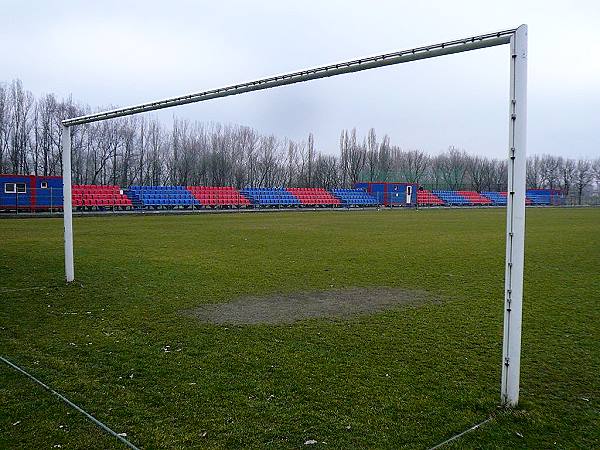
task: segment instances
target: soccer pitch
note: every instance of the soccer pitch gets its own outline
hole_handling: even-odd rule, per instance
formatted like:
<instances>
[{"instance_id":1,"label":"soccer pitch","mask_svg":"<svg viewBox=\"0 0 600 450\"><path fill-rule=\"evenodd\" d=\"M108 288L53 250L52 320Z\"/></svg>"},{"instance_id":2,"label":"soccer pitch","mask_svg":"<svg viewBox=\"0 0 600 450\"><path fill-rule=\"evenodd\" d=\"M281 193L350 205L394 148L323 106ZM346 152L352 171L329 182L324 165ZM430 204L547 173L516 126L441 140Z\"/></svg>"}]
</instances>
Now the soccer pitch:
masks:
<instances>
[{"instance_id":1,"label":"soccer pitch","mask_svg":"<svg viewBox=\"0 0 600 450\"><path fill-rule=\"evenodd\" d=\"M310 448L429 448L493 415L492 420L453 443L458 447L596 448L600 443L600 209L527 209L520 407L511 411L499 410L506 210L498 209L348 211L167 216L86 217L74 219L76 283L64 285L62 219L0 220L0 354L28 371L141 448L299 448L314 440ZM120 443L12 368L0 363L0 448L123 448ZM240 309L232 319L211 322L216 310L203 305L228 302ZM326 310L325 316L301 316L304 304ZM377 299L396 295L409 300L370 307ZM264 322L261 317L294 300L293 307ZM243 320L249 305L258 305L249 324ZM330 302L343 312L339 315L329 309ZM357 308L345 310L344 299Z\"/></svg>"}]
</instances>

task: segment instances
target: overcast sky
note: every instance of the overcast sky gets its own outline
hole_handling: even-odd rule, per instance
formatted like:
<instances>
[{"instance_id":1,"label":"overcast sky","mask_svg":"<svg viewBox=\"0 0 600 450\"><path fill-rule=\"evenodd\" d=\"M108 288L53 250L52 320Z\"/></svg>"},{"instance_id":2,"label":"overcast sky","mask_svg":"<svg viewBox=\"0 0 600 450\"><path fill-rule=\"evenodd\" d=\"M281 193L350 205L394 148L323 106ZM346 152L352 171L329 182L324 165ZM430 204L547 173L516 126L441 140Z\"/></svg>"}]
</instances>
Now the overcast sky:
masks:
<instances>
[{"instance_id":1,"label":"overcast sky","mask_svg":"<svg viewBox=\"0 0 600 450\"><path fill-rule=\"evenodd\" d=\"M122 106L209 89L293 70L516 27L523 22L529 24L529 153L547 153L577 157L600 157L600 1L408 1L210 1L152 0L54 1L0 0L0 82L20 78L35 95L51 92L95 107ZM312 130L318 149L337 154L340 129L356 127L362 135L374 126L379 136L388 133L393 143L407 149L420 148L434 155L453 145L478 154L501 157L506 155L508 120L508 45L379 69L170 109L156 114L169 123L173 115L194 120L249 125L264 133L301 140Z\"/></svg>"}]
</instances>

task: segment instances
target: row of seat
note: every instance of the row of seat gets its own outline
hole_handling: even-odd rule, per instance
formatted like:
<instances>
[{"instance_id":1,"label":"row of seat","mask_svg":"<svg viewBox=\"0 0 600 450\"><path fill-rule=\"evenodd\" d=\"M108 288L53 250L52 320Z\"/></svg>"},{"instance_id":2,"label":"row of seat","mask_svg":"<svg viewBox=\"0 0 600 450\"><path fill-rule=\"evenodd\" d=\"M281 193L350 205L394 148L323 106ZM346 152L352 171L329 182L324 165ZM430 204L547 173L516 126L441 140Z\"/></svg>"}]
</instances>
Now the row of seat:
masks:
<instances>
[{"instance_id":1,"label":"row of seat","mask_svg":"<svg viewBox=\"0 0 600 450\"><path fill-rule=\"evenodd\" d=\"M331 206L340 205L341 203L340 199L332 195L324 189L320 188L288 188L287 190L299 200L301 204L315 206Z\"/></svg>"},{"instance_id":2,"label":"row of seat","mask_svg":"<svg viewBox=\"0 0 600 450\"><path fill-rule=\"evenodd\" d=\"M529 193L528 192L527 197L533 204L540 205L548 205L552 204L552 199L550 194L539 194Z\"/></svg>"},{"instance_id":3,"label":"row of seat","mask_svg":"<svg viewBox=\"0 0 600 450\"><path fill-rule=\"evenodd\" d=\"M194 197L190 191L183 186L146 186L134 185L129 188L128 195L131 199L134 206L138 207L163 208L187 208L201 205Z\"/></svg>"},{"instance_id":4,"label":"row of seat","mask_svg":"<svg viewBox=\"0 0 600 450\"><path fill-rule=\"evenodd\" d=\"M255 205L266 206L292 206L301 204L300 200L285 188L246 188L239 191Z\"/></svg>"},{"instance_id":5,"label":"row of seat","mask_svg":"<svg viewBox=\"0 0 600 450\"><path fill-rule=\"evenodd\" d=\"M444 201L442 200L430 191L426 190L419 190L417 193L417 200L419 205L431 205L435 206L444 205Z\"/></svg>"},{"instance_id":6,"label":"row of seat","mask_svg":"<svg viewBox=\"0 0 600 450\"><path fill-rule=\"evenodd\" d=\"M132 202L124 192L119 185L72 185L72 205L75 207L102 208L124 208L132 206Z\"/></svg>"},{"instance_id":7,"label":"row of seat","mask_svg":"<svg viewBox=\"0 0 600 450\"><path fill-rule=\"evenodd\" d=\"M132 206L131 200L127 199L115 199L111 200L107 199L86 199L74 198L72 201L72 206L77 207L123 207Z\"/></svg>"},{"instance_id":8,"label":"row of seat","mask_svg":"<svg viewBox=\"0 0 600 450\"><path fill-rule=\"evenodd\" d=\"M457 191L457 193L467 200L470 204L475 205L488 205L493 204L491 200L474 191Z\"/></svg>"},{"instance_id":9,"label":"row of seat","mask_svg":"<svg viewBox=\"0 0 600 450\"><path fill-rule=\"evenodd\" d=\"M361 189L333 189L331 192L334 196L338 198L343 206L375 206L379 204L378 200Z\"/></svg>"},{"instance_id":10,"label":"row of seat","mask_svg":"<svg viewBox=\"0 0 600 450\"><path fill-rule=\"evenodd\" d=\"M74 207L174 207L238 207L254 205L259 206L374 206L381 203L378 199L361 189L334 189L330 191L320 188L249 188L238 190L232 187L192 186L131 186L126 192L119 185L72 185L72 201ZM474 191L426 190L417 190L417 200L420 205L447 206L458 205L462 206L483 205L503 206L507 204L507 192L484 191L480 193ZM547 205L556 203L556 193L541 192L537 190L527 191L526 204ZM62 203L62 190L56 192L52 203L58 206Z\"/></svg>"},{"instance_id":11,"label":"row of seat","mask_svg":"<svg viewBox=\"0 0 600 450\"><path fill-rule=\"evenodd\" d=\"M201 205L213 207L216 206L229 206L233 207L248 206L251 204L250 200L236 189L232 187L216 187L194 186L188 186L187 188Z\"/></svg>"},{"instance_id":12,"label":"row of seat","mask_svg":"<svg viewBox=\"0 0 600 450\"><path fill-rule=\"evenodd\" d=\"M490 200L494 205L505 206L507 203L507 199L506 192L481 191L481 195L484 196Z\"/></svg>"},{"instance_id":13,"label":"row of seat","mask_svg":"<svg viewBox=\"0 0 600 450\"><path fill-rule=\"evenodd\" d=\"M461 206L465 205L469 205L471 204L468 199L459 194L458 191L438 190L431 191L438 197L443 200L446 205L457 205Z\"/></svg>"},{"instance_id":14,"label":"row of seat","mask_svg":"<svg viewBox=\"0 0 600 450\"><path fill-rule=\"evenodd\" d=\"M444 205L450 206L455 205L467 206L482 205L507 206L507 192L485 191L478 193L474 191L438 191L434 190L433 194L441 199ZM525 201L526 205L538 204L541 205L549 205L554 204L551 200L550 196L542 194L537 195L529 192L527 192ZM422 202L419 199L419 204L433 204L435 203Z\"/></svg>"}]
</instances>

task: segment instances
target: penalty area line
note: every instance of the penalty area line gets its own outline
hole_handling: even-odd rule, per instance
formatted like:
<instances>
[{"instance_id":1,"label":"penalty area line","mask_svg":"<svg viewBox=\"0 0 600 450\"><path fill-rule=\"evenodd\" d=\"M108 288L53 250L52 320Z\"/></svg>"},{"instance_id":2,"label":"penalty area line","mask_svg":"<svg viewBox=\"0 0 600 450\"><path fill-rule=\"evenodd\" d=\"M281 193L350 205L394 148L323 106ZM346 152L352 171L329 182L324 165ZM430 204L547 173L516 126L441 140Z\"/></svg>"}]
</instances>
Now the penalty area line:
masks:
<instances>
[{"instance_id":1,"label":"penalty area line","mask_svg":"<svg viewBox=\"0 0 600 450\"><path fill-rule=\"evenodd\" d=\"M96 425L112 436L116 438L128 447L134 450L139 450L138 448L122 436L111 429L106 425L56 391L51 388L35 377L27 372L23 369L0 355L0 359L6 364L17 371L26 376L45 389L82 414Z\"/></svg>"}]
</instances>

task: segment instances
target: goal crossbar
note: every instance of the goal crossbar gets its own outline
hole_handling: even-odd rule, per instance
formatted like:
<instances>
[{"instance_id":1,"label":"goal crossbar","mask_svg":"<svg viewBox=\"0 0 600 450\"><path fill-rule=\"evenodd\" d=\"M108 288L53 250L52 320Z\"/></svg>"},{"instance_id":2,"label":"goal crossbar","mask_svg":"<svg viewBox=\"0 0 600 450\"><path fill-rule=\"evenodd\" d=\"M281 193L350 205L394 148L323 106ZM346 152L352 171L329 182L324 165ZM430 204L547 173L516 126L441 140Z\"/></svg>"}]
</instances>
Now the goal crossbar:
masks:
<instances>
[{"instance_id":1,"label":"goal crossbar","mask_svg":"<svg viewBox=\"0 0 600 450\"><path fill-rule=\"evenodd\" d=\"M71 181L71 136L70 127L110 119L260 90L370 69L506 44L510 44L510 71L507 212L504 305L504 328L501 385L501 400L504 405L517 406L519 397L524 255L526 182L527 80L527 25L522 25L517 28L389 53L357 59L270 77L177 97L62 120L61 141L63 169L63 198L65 274L67 283L74 281Z\"/></svg>"},{"instance_id":2,"label":"goal crossbar","mask_svg":"<svg viewBox=\"0 0 600 450\"><path fill-rule=\"evenodd\" d=\"M61 121L64 126L77 125L135 114L218 98L308 81L323 78L424 59L506 44L510 43L510 37L516 30L512 29L503 31L456 40L389 53L342 62L269 77L201 92L101 112L68 119Z\"/></svg>"}]
</instances>

